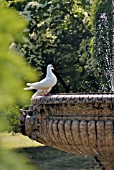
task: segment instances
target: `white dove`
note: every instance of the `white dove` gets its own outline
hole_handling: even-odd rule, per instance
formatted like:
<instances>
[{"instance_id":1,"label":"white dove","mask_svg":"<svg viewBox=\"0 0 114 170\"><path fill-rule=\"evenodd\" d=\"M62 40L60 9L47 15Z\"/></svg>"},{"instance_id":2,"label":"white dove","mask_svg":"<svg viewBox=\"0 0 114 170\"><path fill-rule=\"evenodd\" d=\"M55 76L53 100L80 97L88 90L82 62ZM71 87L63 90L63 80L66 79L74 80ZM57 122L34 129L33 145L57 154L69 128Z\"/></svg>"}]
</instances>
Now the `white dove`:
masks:
<instances>
[{"instance_id":1,"label":"white dove","mask_svg":"<svg viewBox=\"0 0 114 170\"><path fill-rule=\"evenodd\" d=\"M54 69L52 65L53 64L49 64L47 67L47 70L46 77L42 80L38 82L32 83L27 83L27 86L31 86L23 89L26 90L31 90L36 89L37 91L32 97L32 98L40 95L45 95L51 91L52 87L56 85L57 81L57 79L53 72L52 73L52 69Z\"/></svg>"}]
</instances>

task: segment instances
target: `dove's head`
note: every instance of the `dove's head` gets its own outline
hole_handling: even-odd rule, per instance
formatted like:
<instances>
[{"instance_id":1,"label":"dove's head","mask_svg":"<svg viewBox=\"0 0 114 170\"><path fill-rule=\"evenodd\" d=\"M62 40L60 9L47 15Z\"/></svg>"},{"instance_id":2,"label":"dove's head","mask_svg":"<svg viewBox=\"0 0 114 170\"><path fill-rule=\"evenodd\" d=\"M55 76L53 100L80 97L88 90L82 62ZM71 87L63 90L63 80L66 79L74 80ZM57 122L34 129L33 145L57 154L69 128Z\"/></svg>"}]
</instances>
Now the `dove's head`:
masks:
<instances>
[{"instance_id":1,"label":"dove's head","mask_svg":"<svg viewBox=\"0 0 114 170\"><path fill-rule=\"evenodd\" d=\"M52 69L50 70L54 69L53 65L51 64L50 63L47 67L47 69Z\"/></svg>"}]
</instances>

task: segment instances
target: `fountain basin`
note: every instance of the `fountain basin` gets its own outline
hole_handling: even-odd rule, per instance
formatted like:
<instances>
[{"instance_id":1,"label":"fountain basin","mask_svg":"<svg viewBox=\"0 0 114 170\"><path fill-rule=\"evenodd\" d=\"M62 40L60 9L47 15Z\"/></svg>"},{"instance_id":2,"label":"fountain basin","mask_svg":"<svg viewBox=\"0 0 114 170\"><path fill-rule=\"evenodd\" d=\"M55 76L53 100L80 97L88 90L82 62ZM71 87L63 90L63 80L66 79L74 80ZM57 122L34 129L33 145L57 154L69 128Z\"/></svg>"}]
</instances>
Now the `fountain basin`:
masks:
<instances>
[{"instance_id":1,"label":"fountain basin","mask_svg":"<svg viewBox=\"0 0 114 170\"><path fill-rule=\"evenodd\" d=\"M42 96L38 96L35 98L31 99L31 103L28 110L21 110L20 122L19 129L21 133L26 135L35 140L44 144L61 150L67 152L75 154L90 155L95 157L100 160L102 164L105 169L110 170L114 168L114 135L113 131L114 127L114 94L64 94L56 95Z\"/></svg>"}]
</instances>

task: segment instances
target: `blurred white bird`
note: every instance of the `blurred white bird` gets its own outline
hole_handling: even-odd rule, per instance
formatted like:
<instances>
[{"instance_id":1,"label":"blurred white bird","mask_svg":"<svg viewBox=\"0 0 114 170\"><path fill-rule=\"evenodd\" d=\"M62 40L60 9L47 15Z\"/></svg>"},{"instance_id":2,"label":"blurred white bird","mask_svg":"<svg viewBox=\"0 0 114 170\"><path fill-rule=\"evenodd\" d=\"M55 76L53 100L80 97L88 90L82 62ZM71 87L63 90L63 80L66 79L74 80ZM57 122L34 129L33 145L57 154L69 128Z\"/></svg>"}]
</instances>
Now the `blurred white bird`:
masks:
<instances>
[{"instance_id":1,"label":"blurred white bird","mask_svg":"<svg viewBox=\"0 0 114 170\"><path fill-rule=\"evenodd\" d=\"M46 76L44 79L39 82L31 83L27 83L27 86L31 86L23 89L26 90L31 90L36 89L37 91L32 97L32 98L37 96L44 95L45 95L51 91L52 87L56 85L57 81L57 79L53 72L52 73L52 69L54 69L52 65L53 64L49 64L47 67L47 71Z\"/></svg>"}]
</instances>

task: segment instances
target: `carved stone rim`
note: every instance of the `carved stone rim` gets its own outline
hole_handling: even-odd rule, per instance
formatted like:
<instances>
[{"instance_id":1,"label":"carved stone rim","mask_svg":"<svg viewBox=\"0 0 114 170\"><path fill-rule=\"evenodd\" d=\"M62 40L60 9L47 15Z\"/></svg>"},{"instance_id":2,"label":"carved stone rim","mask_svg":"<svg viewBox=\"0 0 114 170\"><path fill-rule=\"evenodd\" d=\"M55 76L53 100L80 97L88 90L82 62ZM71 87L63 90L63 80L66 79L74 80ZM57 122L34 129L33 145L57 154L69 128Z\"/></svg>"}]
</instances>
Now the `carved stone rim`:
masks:
<instances>
[{"instance_id":1,"label":"carved stone rim","mask_svg":"<svg viewBox=\"0 0 114 170\"><path fill-rule=\"evenodd\" d=\"M38 96L31 99L31 103L29 109L30 110L20 110L22 116L19 117L20 122L19 129L21 133L26 135L35 140L40 142L44 144L70 153L86 155L91 155L95 156L97 160L100 160L102 165L104 166L106 170L114 170L114 93L107 93L97 94L94 93L90 94L77 94L57 94L45 96Z\"/></svg>"},{"instance_id":2,"label":"carved stone rim","mask_svg":"<svg viewBox=\"0 0 114 170\"><path fill-rule=\"evenodd\" d=\"M68 104L81 103L94 103L92 102L99 103L105 102L108 103L114 103L114 94L109 94L111 93L107 94L108 93L104 94L57 94L46 96L38 96L34 98L31 99L31 103L34 104L34 103L41 104L59 104L63 103L66 104L70 103Z\"/></svg>"}]
</instances>

